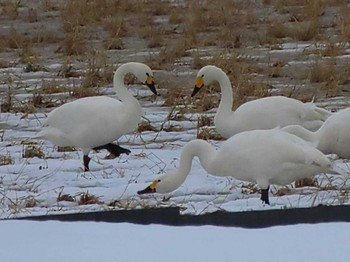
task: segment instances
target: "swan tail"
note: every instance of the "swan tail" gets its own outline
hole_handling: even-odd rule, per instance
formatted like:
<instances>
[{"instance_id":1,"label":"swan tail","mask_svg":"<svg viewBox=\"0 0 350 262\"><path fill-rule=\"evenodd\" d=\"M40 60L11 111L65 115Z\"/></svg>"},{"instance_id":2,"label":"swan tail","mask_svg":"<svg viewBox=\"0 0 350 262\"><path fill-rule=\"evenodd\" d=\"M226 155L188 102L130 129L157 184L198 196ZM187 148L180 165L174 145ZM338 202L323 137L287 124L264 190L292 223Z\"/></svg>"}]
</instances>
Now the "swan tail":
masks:
<instances>
[{"instance_id":1,"label":"swan tail","mask_svg":"<svg viewBox=\"0 0 350 262\"><path fill-rule=\"evenodd\" d=\"M309 108L309 110L307 114L302 117L305 117L307 119L318 120L325 121L328 117L332 115L333 114L329 111L323 108L317 107L314 103L310 102L306 103L306 104Z\"/></svg>"},{"instance_id":2,"label":"swan tail","mask_svg":"<svg viewBox=\"0 0 350 262\"><path fill-rule=\"evenodd\" d=\"M325 121L328 117L330 117L332 113L325 109L319 107L315 107L314 111L320 116L321 120Z\"/></svg>"},{"instance_id":3,"label":"swan tail","mask_svg":"<svg viewBox=\"0 0 350 262\"><path fill-rule=\"evenodd\" d=\"M41 139L48 140L55 144L59 146L64 146L73 145L73 143L67 139L67 136L59 130L55 128L45 128L31 138L32 139Z\"/></svg>"}]
</instances>

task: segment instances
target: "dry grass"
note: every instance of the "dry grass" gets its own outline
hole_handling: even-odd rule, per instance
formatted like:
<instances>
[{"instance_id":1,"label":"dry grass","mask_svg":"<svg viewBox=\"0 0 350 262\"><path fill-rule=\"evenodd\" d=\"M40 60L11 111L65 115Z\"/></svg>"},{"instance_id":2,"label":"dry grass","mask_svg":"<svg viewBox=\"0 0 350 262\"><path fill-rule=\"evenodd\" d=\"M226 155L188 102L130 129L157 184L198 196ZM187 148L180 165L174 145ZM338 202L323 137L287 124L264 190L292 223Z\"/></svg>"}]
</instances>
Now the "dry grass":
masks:
<instances>
[{"instance_id":1,"label":"dry grass","mask_svg":"<svg viewBox=\"0 0 350 262\"><path fill-rule=\"evenodd\" d=\"M197 128L208 126L214 125L213 124L213 122L211 118L206 115L202 115L198 118L197 123Z\"/></svg>"},{"instance_id":2,"label":"dry grass","mask_svg":"<svg viewBox=\"0 0 350 262\"><path fill-rule=\"evenodd\" d=\"M5 165L10 165L14 164L14 162L13 158L9 155L2 155L1 153L0 158L0 166Z\"/></svg>"},{"instance_id":3,"label":"dry grass","mask_svg":"<svg viewBox=\"0 0 350 262\"><path fill-rule=\"evenodd\" d=\"M147 64L153 69L165 69L165 68L169 70L174 67L174 62L176 62L176 60L186 56L186 51L188 48L186 39L181 39L171 45L166 46L161 48L159 54L157 55L152 55L144 62Z\"/></svg>"},{"instance_id":4,"label":"dry grass","mask_svg":"<svg viewBox=\"0 0 350 262\"><path fill-rule=\"evenodd\" d=\"M42 148L35 145L24 145L24 147L22 155L23 158L34 158L32 157L44 158L45 156L45 155L42 150Z\"/></svg>"},{"instance_id":5,"label":"dry grass","mask_svg":"<svg viewBox=\"0 0 350 262\"><path fill-rule=\"evenodd\" d=\"M62 147L63 146L58 146L57 148L57 152L73 152L78 150L74 147L70 146L66 146Z\"/></svg>"},{"instance_id":6,"label":"dry grass","mask_svg":"<svg viewBox=\"0 0 350 262\"><path fill-rule=\"evenodd\" d=\"M99 204L103 203L98 199L98 197L94 195L87 192L84 192L80 194L80 197L78 203L80 205L86 205L95 204Z\"/></svg>"},{"instance_id":7,"label":"dry grass","mask_svg":"<svg viewBox=\"0 0 350 262\"><path fill-rule=\"evenodd\" d=\"M74 197L69 194L62 194L62 192L60 192L57 198L57 200L58 202L63 201L73 202L77 201L75 199L75 197Z\"/></svg>"},{"instance_id":8,"label":"dry grass","mask_svg":"<svg viewBox=\"0 0 350 262\"><path fill-rule=\"evenodd\" d=\"M309 79L311 83L321 83L321 90L325 90L325 95L328 97L336 96L341 94L341 90L340 85L343 81L348 82L348 74L344 75L344 71L340 71L336 64L336 60L330 60L324 63L320 63L316 61L312 66L310 70L310 74Z\"/></svg>"},{"instance_id":9,"label":"dry grass","mask_svg":"<svg viewBox=\"0 0 350 262\"><path fill-rule=\"evenodd\" d=\"M59 53L62 53L67 56L78 55L84 54L85 53L89 51L89 47L87 42L84 28L83 28L78 27L73 30L68 32L65 32L65 36L61 43L59 47L56 51Z\"/></svg>"},{"instance_id":10,"label":"dry grass","mask_svg":"<svg viewBox=\"0 0 350 262\"><path fill-rule=\"evenodd\" d=\"M9 29L9 30L1 32L0 37L0 51L4 51L7 49L19 49L25 47L27 44L28 46L28 40L24 35L19 33L16 29L12 28Z\"/></svg>"},{"instance_id":11,"label":"dry grass","mask_svg":"<svg viewBox=\"0 0 350 262\"><path fill-rule=\"evenodd\" d=\"M67 92L68 90L67 88L63 86L55 79L50 79L52 80L43 80L41 84L40 93L43 94L52 94L56 93Z\"/></svg>"},{"instance_id":12,"label":"dry grass","mask_svg":"<svg viewBox=\"0 0 350 262\"><path fill-rule=\"evenodd\" d=\"M200 139L208 141L211 140L225 140L225 138L220 135L215 129L216 128L203 127L198 129L197 130L197 139Z\"/></svg>"},{"instance_id":13,"label":"dry grass","mask_svg":"<svg viewBox=\"0 0 350 262\"><path fill-rule=\"evenodd\" d=\"M145 1L83 0L64 1L47 0L37 1L39 8L30 9L26 1L3 0L0 4L1 20L7 30L0 31L0 67L5 69L0 84L5 87L1 94L2 110L13 112L34 112L41 107L56 106L59 102L48 97L57 97L56 93L65 93L63 99L67 99L66 92L75 97L98 95L100 88L112 83L113 64L133 59L147 63L154 69L172 71L163 79L156 79L165 105L172 108L159 131L149 121L141 122L138 132L182 131L182 125L170 125L168 120L187 121L188 113L205 111L218 107L220 99L220 89L217 84L204 88L194 99L190 98L195 76L190 80L177 77L176 73L192 73L207 64L214 64L223 69L229 77L234 91L234 109L246 101L270 95L269 84L295 84L295 90L289 94L303 100L309 94L305 87L322 92L326 96L334 96L345 85L349 85L350 77L347 62L340 64L338 56L347 54L350 35L350 8L341 0L263 0L261 5L259 1L199 1L185 1L183 5L172 5L180 2L156 0ZM76 195L59 193L57 200L75 202L81 205L92 204L101 204L101 200L87 191ZM305 40L314 50L299 55L287 52L283 54L273 53L268 50L283 48L281 44L292 43ZM198 121L198 138L220 140L210 117L202 116ZM24 102L17 100L15 95L22 92L35 92L23 84L32 75L43 77L34 84L37 92ZM24 145L23 157L45 157L42 147L36 145ZM39 204L33 196L14 201L13 208L33 207ZM132 208L132 202L115 200L110 205L121 208ZM0 165L11 165L14 160L6 155L0 155ZM259 190L255 184L249 184L241 191L257 194ZM297 69L304 72L305 76L294 74L291 61L301 62ZM315 186L314 181L304 182L295 186ZM14 73L6 67L16 67L24 70ZM143 51L148 51L152 48L149 57L138 55ZM51 67L50 63L62 63L62 68ZM56 27L46 29L47 20ZM275 194L288 194L288 188ZM145 202L138 205L146 208L151 207ZM60 153L74 148L59 148ZM333 189L326 185L318 190ZM265 50L260 52L261 48L258 44L264 44ZM306 62L315 59L309 68ZM120 176L124 176L123 169Z\"/></svg>"},{"instance_id":14,"label":"dry grass","mask_svg":"<svg viewBox=\"0 0 350 262\"><path fill-rule=\"evenodd\" d=\"M327 63L321 63L317 61L312 65L310 72L310 74L309 78L311 83L320 83L330 81L331 79L335 79L337 77L336 70L336 62L334 61L330 61Z\"/></svg>"},{"instance_id":15,"label":"dry grass","mask_svg":"<svg viewBox=\"0 0 350 262\"><path fill-rule=\"evenodd\" d=\"M259 98L264 97L270 95L268 89L268 84L264 82L258 82L254 81L252 77L252 73L261 73L259 67L252 65L250 61L235 54L228 54L224 55L215 56L210 60L209 60L208 64L212 64L217 66L224 70L228 76L232 84L233 88L234 96L234 100L233 109L253 98ZM214 86L214 92L218 93L221 90L216 86ZM267 75L269 72L267 69Z\"/></svg>"},{"instance_id":16,"label":"dry grass","mask_svg":"<svg viewBox=\"0 0 350 262\"><path fill-rule=\"evenodd\" d=\"M316 18L312 20L305 22L287 25L283 23L279 22L275 22L271 24L267 27L267 38L284 38L289 37L295 40L302 41L307 41L312 40L317 38L320 33L320 21Z\"/></svg>"},{"instance_id":17,"label":"dry grass","mask_svg":"<svg viewBox=\"0 0 350 262\"><path fill-rule=\"evenodd\" d=\"M114 67L109 62L105 52L92 51L87 54L87 62L88 66L86 71L82 77L82 81L78 87L74 87L71 91L71 96L79 98L81 97L94 96L99 95L99 87L105 86L107 84L111 83L113 78L114 72ZM70 73L69 65L66 71L64 74Z\"/></svg>"},{"instance_id":18,"label":"dry grass","mask_svg":"<svg viewBox=\"0 0 350 262\"><path fill-rule=\"evenodd\" d=\"M156 132L158 131L154 126L153 127L149 121L142 121L142 122L138 124L137 132L141 133L145 131L151 131Z\"/></svg>"},{"instance_id":19,"label":"dry grass","mask_svg":"<svg viewBox=\"0 0 350 262\"><path fill-rule=\"evenodd\" d=\"M235 93L235 103L234 108L251 99L270 95L267 89L269 78L279 78L286 82L292 74L284 69L288 59L281 63L274 61L268 66L257 65L253 59L245 59L241 52L245 47L264 42L263 38L270 39L265 42L269 47L293 40L315 42L333 37L325 47L319 49L321 57L345 55L347 46L337 44L336 39L342 39L346 44L349 34L349 7L337 0L313 0L303 1L281 0L266 0L262 2L267 9L263 10L253 2L241 2L226 0L217 2L213 0L204 2L197 0L187 2L183 5L175 5L167 1L156 0L148 1L77 0L56 2L51 0L42 0L36 9L31 9L25 2L5 1L1 2L4 18L21 19L23 23L30 24L43 18L43 12L53 12L52 16L56 16L59 30L43 28L24 35L15 27L1 33L0 44L0 52L11 49L15 51L26 72L32 72L44 70L43 64L44 60L38 52L43 45L51 44L56 46L56 57L63 60L63 65L57 77L82 77L79 81L73 82L72 96L81 97L99 94L98 88L110 83L113 72L112 63L107 57L114 57L118 50L127 49L126 43L132 38L145 44L141 48L150 48L159 50L151 53L144 61L153 69L170 70L183 66L190 61L190 69L198 69L207 64L213 64L225 69L232 83ZM166 105L182 104L188 106L191 102L188 98L190 90L179 90L162 92ZM218 105L220 91L215 87L207 95L193 101L198 111L204 111ZM317 72L311 72L308 76L311 82L328 91L348 81L344 78L332 77L327 81L317 80ZM191 52L209 45L225 48L220 55L216 54L210 59L200 52ZM53 82L44 82L42 90L46 94L65 91L64 87L57 85ZM330 11L330 7L339 8L339 17L328 23L324 18ZM76 71L73 65L76 61L87 62L86 70ZM262 74L267 81L256 81L254 74ZM42 105L41 97L37 96L33 104Z\"/></svg>"},{"instance_id":20,"label":"dry grass","mask_svg":"<svg viewBox=\"0 0 350 262\"><path fill-rule=\"evenodd\" d=\"M1 15L3 15L12 20L14 20L18 18L19 16L19 9L21 5L21 0L13 1L9 0L5 0L1 2Z\"/></svg>"},{"instance_id":21,"label":"dry grass","mask_svg":"<svg viewBox=\"0 0 350 262\"><path fill-rule=\"evenodd\" d=\"M296 180L294 184L296 188L305 187L306 187L313 186L311 187L317 186L317 180L314 178L303 178L305 179Z\"/></svg>"}]
</instances>

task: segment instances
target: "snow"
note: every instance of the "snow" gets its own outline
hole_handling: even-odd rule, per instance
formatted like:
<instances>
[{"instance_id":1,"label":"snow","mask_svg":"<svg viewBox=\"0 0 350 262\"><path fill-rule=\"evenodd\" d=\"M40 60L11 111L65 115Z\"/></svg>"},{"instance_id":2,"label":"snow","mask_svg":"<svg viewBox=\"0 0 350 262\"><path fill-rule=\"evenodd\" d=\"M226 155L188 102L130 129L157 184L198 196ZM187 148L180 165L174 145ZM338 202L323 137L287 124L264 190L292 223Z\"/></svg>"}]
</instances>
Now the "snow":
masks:
<instances>
[{"instance_id":1,"label":"snow","mask_svg":"<svg viewBox=\"0 0 350 262\"><path fill-rule=\"evenodd\" d=\"M229 261L233 260L258 261L274 260L293 261L347 261L350 223L303 224L256 229L210 226L190 226L176 227L160 225L139 225L124 223L86 222L61 222L51 221L41 222L12 220L8 218L97 211L167 207L179 207L182 213L197 215L218 211L234 212L315 207L319 205L349 205L350 179L326 174L316 175L316 186L297 188L292 184L282 187L272 185L270 192L270 206L262 203L256 184L236 180L230 177L215 177L207 174L196 158L192 164L192 169L184 184L171 194L137 195L137 191L145 188L151 182L166 172L177 168L182 148L189 141L195 138L197 133L197 118L203 114L213 117L215 110L202 113L183 114L183 121L167 119L172 108L162 107L163 101L146 99L150 92L133 85L130 90L139 97L146 120L159 131L146 131L125 135L118 141L121 146L131 149L132 153L115 159L107 159L105 151L91 153L90 172L82 172L82 151L59 152L49 141L35 141L30 139L39 129L48 114L42 113L28 114L0 113L0 159L11 158L9 163L0 165L0 247L1 261L31 261L35 262L50 261L148 261ZM25 157L24 153L32 146L40 149L46 157ZM349 171L348 160L334 159L335 165ZM94 203L85 203L81 200L86 196L94 196ZM212 146L219 147L222 142L211 140ZM172 126L181 127L170 131L164 129ZM334 101L334 107L339 106L339 101ZM180 114L180 107L173 112Z\"/></svg>"},{"instance_id":2,"label":"snow","mask_svg":"<svg viewBox=\"0 0 350 262\"><path fill-rule=\"evenodd\" d=\"M159 194L138 196L136 192L146 187L151 182L166 172L177 168L182 148L187 142L195 138L197 133L197 119L201 113L185 114L182 121L167 119L172 108L162 107L160 98L153 102L149 100L150 90L133 85L130 90L137 94L144 109L144 116L157 131L144 131L140 133L131 133L120 138L118 143L133 152L129 155L123 155L115 159L105 159L106 151L89 153L92 159L89 172L82 172L82 151L58 152L57 148L48 141L35 141L31 139L39 129L48 114L38 113L25 115L10 113L0 113L0 121L5 123L0 143L0 158L10 157L11 163L0 165L0 219L30 216L121 209L141 209L147 207L160 207L175 206L180 207L183 214L201 214L218 211L239 212L244 211L312 207L320 205L350 205L349 193L350 179L324 174L316 176L317 186L295 188L293 184L282 187L271 185L270 196L271 206L262 204L257 186L253 183L238 181L231 177L216 177L208 175L196 158L192 164L192 169L184 184L174 192L165 195ZM45 157L35 156L27 157L23 156L33 146L41 150ZM347 161L339 159L334 163L345 170L350 170ZM95 201L88 203L82 201L85 196L93 196ZM212 145L218 148L222 142L211 140ZM205 115L212 117L215 112L212 110ZM165 130L171 126L180 127L174 130ZM178 111L175 107L174 114Z\"/></svg>"},{"instance_id":3,"label":"snow","mask_svg":"<svg viewBox=\"0 0 350 262\"><path fill-rule=\"evenodd\" d=\"M1 261L18 262L22 261L43 262L79 261L90 262L101 261L105 262L112 261L164 261L169 262L190 261L282 261L286 262L293 261L321 262L326 261L347 261L349 253L349 243L350 223L301 224L290 226L280 226L262 229L250 229L209 226L194 227L190 226L182 227L175 227L159 225L138 225L125 223L83 222L53 222L13 221L9 220L0 222L1 236L0 240L1 252L0 250Z\"/></svg>"}]
</instances>

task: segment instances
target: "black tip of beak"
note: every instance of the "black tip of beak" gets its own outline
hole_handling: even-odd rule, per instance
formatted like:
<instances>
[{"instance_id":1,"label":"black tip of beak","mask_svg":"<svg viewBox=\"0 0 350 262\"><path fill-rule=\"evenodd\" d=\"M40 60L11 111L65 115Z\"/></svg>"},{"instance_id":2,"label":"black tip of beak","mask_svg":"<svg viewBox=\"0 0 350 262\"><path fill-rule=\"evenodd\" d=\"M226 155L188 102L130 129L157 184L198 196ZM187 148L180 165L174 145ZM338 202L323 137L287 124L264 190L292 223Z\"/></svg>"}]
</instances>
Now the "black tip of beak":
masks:
<instances>
[{"instance_id":1,"label":"black tip of beak","mask_svg":"<svg viewBox=\"0 0 350 262\"><path fill-rule=\"evenodd\" d=\"M191 95L191 97L193 97L199 92L200 88L200 87L195 86Z\"/></svg>"},{"instance_id":2,"label":"black tip of beak","mask_svg":"<svg viewBox=\"0 0 350 262\"><path fill-rule=\"evenodd\" d=\"M150 83L152 84L147 84L146 82L146 84L148 87L152 92L153 93L156 95L158 95L157 91L156 90L154 82Z\"/></svg>"},{"instance_id":3,"label":"black tip of beak","mask_svg":"<svg viewBox=\"0 0 350 262\"><path fill-rule=\"evenodd\" d=\"M157 190L153 189L149 186L143 190L138 191L137 194L140 195L144 194L155 193L156 191Z\"/></svg>"}]
</instances>

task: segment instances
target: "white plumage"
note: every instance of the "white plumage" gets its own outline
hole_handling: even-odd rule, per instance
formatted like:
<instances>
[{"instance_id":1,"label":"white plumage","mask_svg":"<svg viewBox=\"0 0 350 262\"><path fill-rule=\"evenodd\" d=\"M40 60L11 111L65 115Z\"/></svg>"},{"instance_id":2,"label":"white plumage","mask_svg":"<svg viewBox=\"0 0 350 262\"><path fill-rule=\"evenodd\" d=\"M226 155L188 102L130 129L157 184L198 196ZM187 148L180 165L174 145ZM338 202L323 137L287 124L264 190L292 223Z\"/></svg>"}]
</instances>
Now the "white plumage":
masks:
<instances>
[{"instance_id":1,"label":"white plumage","mask_svg":"<svg viewBox=\"0 0 350 262\"><path fill-rule=\"evenodd\" d=\"M192 159L198 157L203 168L210 174L216 176L231 176L240 180L254 182L262 189L262 194L261 198L264 202L269 204L268 193L269 184L285 185L302 178L311 177L319 173L324 172L344 174L344 172L333 166L324 154L300 138L277 129L269 130L257 130L242 132L234 136L223 142L221 148L216 151L208 142L201 140L194 140L186 144L182 151L178 170L174 171L162 176L145 189L138 192L138 194L155 193L168 193L178 188L185 180L191 169Z\"/></svg>"},{"instance_id":2,"label":"white plumage","mask_svg":"<svg viewBox=\"0 0 350 262\"><path fill-rule=\"evenodd\" d=\"M124 78L127 73L132 73L143 83L147 85L155 95L156 91L154 86L152 70L146 65L141 63L130 62L122 65L117 69L114 75L113 84L117 96L120 100L105 96L97 96L82 98L65 104L53 110L43 124L42 130L34 138L46 139L59 146L72 146L83 149L84 157L84 166L86 171L89 170L89 163L90 159L88 155L91 149L106 149L118 157L122 153L130 154L129 150L111 143L123 135L133 131L141 120L142 112L140 104L127 90L124 84Z\"/></svg>"},{"instance_id":3,"label":"white plumage","mask_svg":"<svg viewBox=\"0 0 350 262\"><path fill-rule=\"evenodd\" d=\"M217 130L220 134L226 138L230 137L235 134L245 131L259 129L271 129L279 126L282 127L293 124L297 125L301 125L306 128L312 130L317 130L322 124L331 114L327 110L317 107L312 103L304 103L298 100L281 96L275 96L258 99L242 104L236 111L232 111L233 95L231 84L229 79L225 73L219 68L215 66L209 65L204 67L198 72L196 80L196 85L191 96L194 96L204 85L208 85L215 81L219 83L221 90L221 101L214 119L214 123Z\"/></svg>"},{"instance_id":4,"label":"white plumage","mask_svg":"<svg viewBox=\"0 0 350 262\"><path fill-rule=\"evenodd\" d=\"M316 132L312 132L300 126L294 125L284 127L282 130L292 134L296 135L312 144L321 151L326 154L337 154L340 158L350 159L350 108L347 108L332 114L323 124Z\"/></svg>"}]
</instances>

